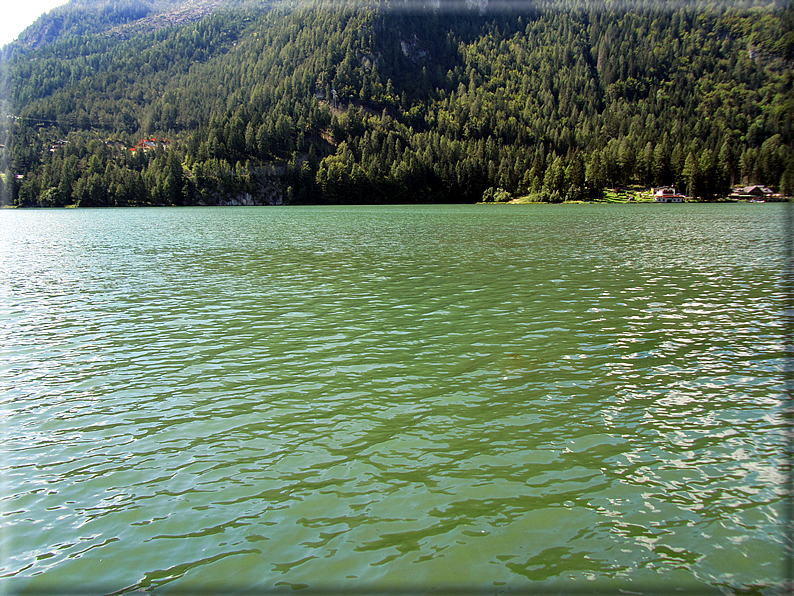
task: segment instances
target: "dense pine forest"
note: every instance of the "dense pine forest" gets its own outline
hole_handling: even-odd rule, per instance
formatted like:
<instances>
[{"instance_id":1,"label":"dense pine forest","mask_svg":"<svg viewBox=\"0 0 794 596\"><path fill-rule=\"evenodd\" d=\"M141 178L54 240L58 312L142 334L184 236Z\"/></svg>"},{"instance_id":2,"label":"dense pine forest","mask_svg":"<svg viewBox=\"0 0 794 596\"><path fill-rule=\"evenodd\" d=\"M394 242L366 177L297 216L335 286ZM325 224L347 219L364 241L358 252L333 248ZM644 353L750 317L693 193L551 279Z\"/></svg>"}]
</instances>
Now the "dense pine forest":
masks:
<instances>
[{"instance_id":1,"label":"dense pine forest","mask_svg":"<svg viewBox=\"0 0 794 596\"><path fill-rule=\"evenodd\" d=\"M735 184L763 184L788 195L794 193L794 9L790 3L669 3L653 0L622 3L607 1L508 3L496 9L487 3L379 4L140 0L75 0L41 18L0 55L0 94L5 117L0 126L3 204L25 206L221 205L225 204L471 202L524 196L536 201L599 200L607 187L674 185L693 198L722 199Z\"/></svg>"}]
</instances>

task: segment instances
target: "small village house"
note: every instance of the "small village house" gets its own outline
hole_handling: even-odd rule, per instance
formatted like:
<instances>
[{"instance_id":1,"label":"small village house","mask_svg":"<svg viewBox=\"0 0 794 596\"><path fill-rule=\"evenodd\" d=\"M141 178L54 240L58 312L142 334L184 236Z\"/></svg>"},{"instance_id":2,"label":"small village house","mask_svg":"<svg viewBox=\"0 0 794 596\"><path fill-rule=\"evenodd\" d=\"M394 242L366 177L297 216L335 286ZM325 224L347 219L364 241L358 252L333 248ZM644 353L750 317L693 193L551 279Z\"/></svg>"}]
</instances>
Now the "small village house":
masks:
<instances>
[{"instance_id":1,"label":"small village house","mask_svg":"<svg viewBox=\"0 0 794 596\"><path fill-rule=\"evenodd\" d=\"M747 186L733 188L730 198L738 200L765 200L769 198L773 195L773 191L769 188L761 185L751 185Z\"/></svg>"},{"instance_id":2,"label":"small village house","mask_svg":"<svg viewBox=\"0 0 794 596\"><path fill-rule=\"evenodd\" d=\"M655 202L662 203L683 203L686 197L681 194L676 192L675 188L669 187L663 187L661 188L655 189L653 194Z\"/></svg>"}]
</instances>

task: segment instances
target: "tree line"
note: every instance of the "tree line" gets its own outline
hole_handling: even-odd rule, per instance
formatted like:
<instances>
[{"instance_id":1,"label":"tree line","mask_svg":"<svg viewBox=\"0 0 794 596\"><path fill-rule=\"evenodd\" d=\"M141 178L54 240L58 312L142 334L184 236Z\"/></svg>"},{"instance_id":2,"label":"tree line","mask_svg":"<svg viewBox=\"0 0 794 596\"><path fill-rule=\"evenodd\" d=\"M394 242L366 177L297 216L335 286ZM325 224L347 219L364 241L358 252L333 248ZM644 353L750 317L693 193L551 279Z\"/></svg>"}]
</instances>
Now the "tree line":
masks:
<instances>
[{"instance_id":1,"label":"tree line","mask_svg":"<svg viewBox=\"0 0 794 596\"><path fill-rule=\"evenodd\" d=\"M638 2L629 11L583 1L570 10L540 3L525 11L494 14L424 9L398 11L372 5L346 8L277 5L268 10L244 8L218 12L195 23L122 39L94 32L70 33L38 48L5 53L2 66L11 90L11 111L20 118L3 123L0 163L7 163L3 186L7 202L25 206L218 204L245 195L266 203L465 202L499 198L527 195L538 201L598 200L607 187L674 185L688 195L709 200L724 197L735 184L765 184L790 195L794 190L794 160L792 70L794 60L792 9ZM131 152L128 148L149 135L170 139L168 148Z\"/></svg>"}]
</instances>

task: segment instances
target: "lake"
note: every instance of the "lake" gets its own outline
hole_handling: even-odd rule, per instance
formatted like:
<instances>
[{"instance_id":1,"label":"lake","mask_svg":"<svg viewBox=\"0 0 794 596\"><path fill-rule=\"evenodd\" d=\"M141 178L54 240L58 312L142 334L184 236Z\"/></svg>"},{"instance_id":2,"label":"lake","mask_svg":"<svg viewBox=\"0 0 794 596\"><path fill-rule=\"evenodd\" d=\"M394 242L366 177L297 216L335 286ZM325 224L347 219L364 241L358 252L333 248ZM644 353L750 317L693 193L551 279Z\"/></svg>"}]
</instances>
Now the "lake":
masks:
<instances>
[{"instance_id":1,"label":"lake","mask_svg":"<svg viewBox=\"0 0 794 596\"><path fill-rule=\"evenodd\" d=\"M0 413L2 417L0 590L4 593L260 593L476 593L676 590L680 593L778 593L786 576L786 369L785 204L516 205L52 210L0 210Z\"/></svg>"}]
</instances>

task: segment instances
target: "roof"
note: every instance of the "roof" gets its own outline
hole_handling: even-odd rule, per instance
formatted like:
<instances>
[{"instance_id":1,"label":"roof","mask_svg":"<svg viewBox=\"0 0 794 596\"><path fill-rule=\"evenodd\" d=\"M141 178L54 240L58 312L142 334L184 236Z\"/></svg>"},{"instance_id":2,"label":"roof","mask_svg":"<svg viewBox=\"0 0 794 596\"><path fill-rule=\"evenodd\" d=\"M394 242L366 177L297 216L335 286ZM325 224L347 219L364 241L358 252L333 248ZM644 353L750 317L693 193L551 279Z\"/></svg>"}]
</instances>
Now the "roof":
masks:
<instances>
[{"instance_id":1,"label":"roof","mask_svg":"<svg viewBox=\"0 0 794 596\"><path fill-rule=\"evenodd\" d=\"M750 185L748 186L735 188L733 193L740 195L756 195L758 196L772 194L773 191L767 187L759 185Z\"/></svg>"},{"instance_id":2,"label":"roof","mask_svg":"<svg viewBox=\"0 0 794 596\"><path fill-rule=\"evenodd\" d=\"M676 192L675 188L671 187L662 187L655 190L654 195L658 197L665 196L683 196Z\"/></svg>"},{"instance_id":3,"label":"roof","mask_svg":"<svg viewBox=\"0 0 794 596\"><path fill-rule=\"evenodd\" d=\"M134 152L139 149L145 150L156 148L158 144L165 146L169 145L171 141L166 139L151 138L147 139L143 139L136 144L135 147L129 149Z\"/></svg>"}]
</instances>

